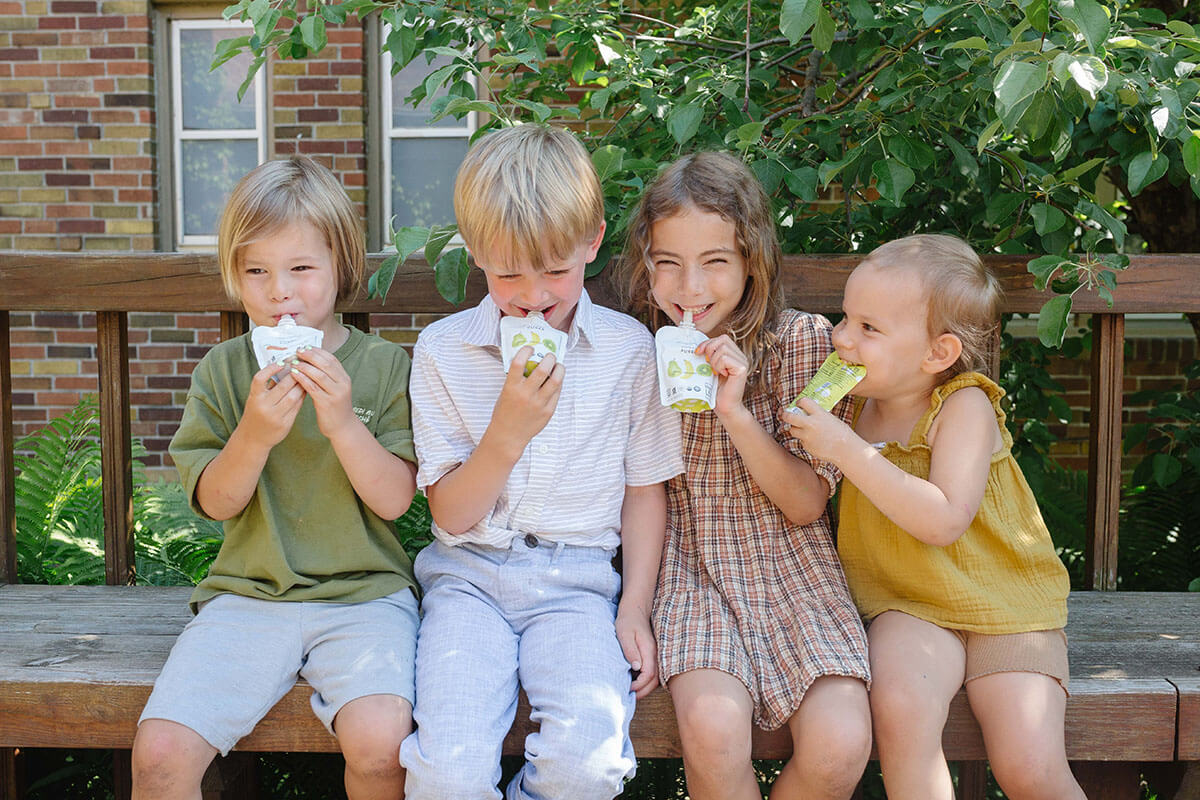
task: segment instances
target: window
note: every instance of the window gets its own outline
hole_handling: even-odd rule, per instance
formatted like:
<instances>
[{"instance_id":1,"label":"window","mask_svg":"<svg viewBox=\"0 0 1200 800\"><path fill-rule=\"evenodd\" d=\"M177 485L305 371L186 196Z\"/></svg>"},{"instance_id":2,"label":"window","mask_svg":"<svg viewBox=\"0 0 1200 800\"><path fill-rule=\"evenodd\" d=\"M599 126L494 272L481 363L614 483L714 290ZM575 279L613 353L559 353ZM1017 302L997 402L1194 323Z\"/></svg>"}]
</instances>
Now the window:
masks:
<instances>
[{"instance_id":1,"label":"window","mask_svg":"<svg viewBox=\"0 0 1200 800\"><path fill-rule=\"evenodd\" d=\"M476 128L476 113L472 112L460 120L449 116L431 124L428 100L415 109L404 100L416 86L434 71L450 63L450 58L439 56L431 63L426 63L424 56L419 55L395 75L391 74L392 59L386 49L382 56L383 145L382 149L384 184L382 194L384 222L395 217L394 226L426 226L450 223L454 220L452 197L455 173L467 150L469 138Z\"/></svg>"},{"instance_id":2,"label":"window","mask_svg":"<svg viewBox=\"0 0 1200 800\"><path fill-rule=\"evenodd\" d=\"M266 158L266 129L263 71L259 71L240 103L236 93L246 74L252 57L244 52L215 71L209 70L216 44L250 25L235 21L185 19L172 21L170 29L172 148L173 161L172 184L173 214L175 246L215 245L220 213L228 195L239 178Z\"/></svg>"}]
</instances>

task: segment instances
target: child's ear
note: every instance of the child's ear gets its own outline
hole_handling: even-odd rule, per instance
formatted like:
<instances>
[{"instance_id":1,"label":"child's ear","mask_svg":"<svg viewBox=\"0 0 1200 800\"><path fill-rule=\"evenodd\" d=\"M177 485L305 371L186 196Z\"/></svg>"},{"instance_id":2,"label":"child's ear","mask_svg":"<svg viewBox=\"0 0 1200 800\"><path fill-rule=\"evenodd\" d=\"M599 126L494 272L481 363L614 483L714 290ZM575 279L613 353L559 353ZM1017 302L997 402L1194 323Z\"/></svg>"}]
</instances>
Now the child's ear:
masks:
<instances>
[{"instance_id":1,"label":"child's ear","mask_svg":"<svg viewBox=\"0 0 1200 800\"><path fill-rule=\"evenodd\" d=\"M585 263L590 263L594 260L603 241L604 234L606 229L606 223L602 220L599 229L593 240L589 242L586 256Z\"/></svg>"},{"instance_id":2,"label":"child's ear","mask_svg":"<svg viewBox=\"0 0 1200 800\"><path fill-rule=\"evenodd\" d=\"M937 375L952 367L958 360L962 353L963 348L961 340L955 335L951 333L943 333L932 340L929 350L922 364L922 370L929 374Z\"/></svg>"}]
</instances>

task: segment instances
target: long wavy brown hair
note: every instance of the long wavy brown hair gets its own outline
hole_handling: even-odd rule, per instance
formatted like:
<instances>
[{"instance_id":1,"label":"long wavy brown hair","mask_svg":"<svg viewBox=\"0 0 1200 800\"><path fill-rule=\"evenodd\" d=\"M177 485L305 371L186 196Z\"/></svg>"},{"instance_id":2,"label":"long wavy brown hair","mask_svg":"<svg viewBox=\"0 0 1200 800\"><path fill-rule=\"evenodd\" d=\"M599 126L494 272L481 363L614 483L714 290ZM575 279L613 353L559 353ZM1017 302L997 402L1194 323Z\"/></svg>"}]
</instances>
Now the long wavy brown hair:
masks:
<instances>
[{"instance_id":1,"label":"long wavy brown hair","mask_svg":"<svg viewBox=\"0 0 1200 800\"><path fill-rule=\"evenodd\" d=\"M734 225L737 243L748 270L742 298L725 323L727 331L746 354L751 365L747 393L763 391L763 368L776 340L775 328L782 306L781 267L782 255L768 198L754 174L735 156L720 152L700 152L680 158L661 173L645 191L629 223L625 245L618 267L617 284L625 310L655 330L672 322L651 297L651 283L654 266L650 258L652 224L692 208L717 214Z\"/></svg>"}]
</instances>

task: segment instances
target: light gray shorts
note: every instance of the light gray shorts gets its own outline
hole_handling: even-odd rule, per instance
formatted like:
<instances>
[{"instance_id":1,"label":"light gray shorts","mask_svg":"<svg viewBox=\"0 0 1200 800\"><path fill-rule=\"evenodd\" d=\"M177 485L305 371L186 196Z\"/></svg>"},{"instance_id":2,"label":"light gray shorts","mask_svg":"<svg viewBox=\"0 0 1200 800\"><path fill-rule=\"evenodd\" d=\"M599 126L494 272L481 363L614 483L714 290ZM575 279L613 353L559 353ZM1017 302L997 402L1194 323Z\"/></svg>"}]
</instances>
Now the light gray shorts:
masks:
<instances>
[{"instance_id":1,"label":"light gray shorts","mask_svg":"<svg viewBox=\"0 0 1200 800\"><path fill-rule=\"evenodd\" d=\"M334 717L345 704L360 697L379 694L396 695L413 704L415 647L418 624L417 601L412 591L406 588L386 597L358 604L270 601L223 593L207 602L179 635L139 720L166 719L191 728L224 755L290 690L300 675L314 687L311 703L315 714L332 734Z\"/></svg>"}]
</instances>

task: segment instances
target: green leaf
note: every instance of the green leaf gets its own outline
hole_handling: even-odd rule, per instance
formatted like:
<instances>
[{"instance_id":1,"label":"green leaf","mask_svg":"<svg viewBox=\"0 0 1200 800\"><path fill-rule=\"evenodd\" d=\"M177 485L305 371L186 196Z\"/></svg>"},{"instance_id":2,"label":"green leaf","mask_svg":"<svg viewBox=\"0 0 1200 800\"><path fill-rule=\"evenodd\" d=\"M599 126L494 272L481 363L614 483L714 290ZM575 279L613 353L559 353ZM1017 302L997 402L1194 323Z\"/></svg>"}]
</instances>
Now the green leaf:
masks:
<instances>
[{"instance_id":1,"label":"green leaf","mask_svg":"<svg viewBox=\"0 0 1200 800\"><path fill-rule=\"evenodd\" d=\"M1166 23L1167 29L1179 35L1190 38L1196 38L1197 33L1194 27L1188 23L1181 20L1171 20Z\"/></svg>"},{"instance_id":2,"label":"green leaf","mask_svg":"<svg viewBox=\"0 0 1200 800\"><path fill-rule=\"evenodd\" d=\"M316 52L323 50L327 43L327 38L324 18L318 15L310 14L304 18L300 24L300 28L303 42L311 51Z\"/></svg>"},{"instance_id":3,"label":"green leaf","mask_svg":"<svg viewBox=\"0 0 1200 800\"><path fill-rule=\"evenodd\" d=\"M750 164L751 169L756 175L764 190L769 195L773 195L784 177L785 169L776 159L770 158L758 159Z\"/></svg>"},{"instance_id":4,"label":"green leaf","mask_svg":"<svg viewBox=\"0 0 1200 800\"><path fill-rule=\"evenodd\" d=\"M511 100L514 104L528 110L533 114L535 121L540 122L545 122L553 114L553 110L547 105L539 102L518 98Z\"/></svg>"},{"instance_id":5,"label":"green leaf","mask_svg":"<svg viewBox=\"0 0 1200 800\"><path fill-rule=\"evenodd\" d=\"M1107 68L1103 61L1093 56L1081 58L1070 58L1066 69L1071 78L1093 105L1096 101L1100 91L1104 88L1108 80Z\"/></svg>"},{"instance_id":6,"label":"green leaf","mask_svg":"<svg viewBox=\"0 0 1200 800\"><path fill-rule=\"evenodd\" d=\"M952 7L941 5L926 5L922 12L922 20L926 26L932 26L950 11Z\"/></svg>"},{"instance_id":7,"label":"green leaf","mask_svg":"<svg viewBox=\"0 0 1200 800\"><path fill-rule=\"evenodd\" d=\"M218 68L218 67L239 55L242 50L249 47L249 41L250 37L248 35L229 39L225 39L218 42L215 48L213 61L210 66L210 71Z\"/></svg>"},{"instance_id":8,"label":"green leaf","mask_svg":"<svg viewBox=\"0 0 1200 800\"><path fill-rule=\"evenodd\" d=\"M1077 210L1098 223L1111 233L1117 248L1122 248L1127 230L1126 225L1114 217L1102 207L1090 201L1081 201L1077 203Z\"/></svg>"},{"instance_id":9,"label":"green leaf","mask_svg":"<svg viewBox=\"0 0 1200 800\"><path fill-rule=\"evenodd\" d=\"M444 247L453 238L458 228L454 225L446 225L442 226L434 225L429 232L429 236L424 249L424 255L427 263L436 264Z\"/></svg>"},{"instance_id":10,"label":"green leaf","mask_svg":"<svg viewBox=\"0 0 1200 800\"><path fill-rule=\"evenodd\" d=\"M876 187L882 196L896 206L901 206L901 199L906 191L915 183L915 174L910 168L896 159L889 158L876 162L872 167L872 173L876 179Z\"/></svg>"},{"instance_id":11,"label":"green leaf","mask_svg":"<svg viewBox=\"0 0 1200 800\"><path fill-rule=\"evenodd\" d=\"M979 165L977 160L964 146L951 136L947 135L942 140L952 152L959 169L962 174L970 178L976 178L979 173Z\"/></svg>"},{"instance_id":12,"label":"green leaf","mask_svg":"<svg viewBox=\"0 0 1200 800\"><path fill-rule=\"evenodd\" d=\"M979 36L973 36L950 43L943 48L945 51L957 49L978 50L989 50L990 46L986 40Z\"/></svg>"},{"instance_id":13,"label":"green leaf","mask_svg":"<svg viewBox=\"0 0 1200 800\"><path fill-rule=\"evenodd\" d=\"M1057 348L1061 346L1066 330L1072 303L1071 295L1058 295L1045 303L1040 310L1037 328L1039 339L1044 346L1048 347Z\"/></svg>"},{"instance_id":14,"label":"green leaf","mask_svg":"<svg viewBox=\"0 0 1200 800\"><path fill-rule=\"evenodd\" d=\"M1159 453L1153 455L1153 475L1155 480L1160 486L1165 488L1175 483L1182 476L1183 465L1177 458L1167 453Z\"/></svg>"},{"instance_id":15,"label":"green leaf","mask_svg":"<svg viewBox=\"0 0 1200 800\"><path fill-rule=\"evenodd\" d=\"M1005 227L1011 224L1011 218L1013 213L1026 198L1024 194L1009 192L996 192L989 198L985 211L984 219L989 224Z\"/></svg>"},{"instance_id":16,"label":"green leaf","mask_svg":"<svg viewBox=\"0 0 1200 800\"><path fill-rule=\"evenodd\" d=\"M430 229L425 227L405 226L393 231L392 238L392 244L401 259L405 259L417 250L425 246L430 237Z\"/></svg>"},{"instance_id":17,"label":"green leaf","mask_svg":"<svg viewBox=\"0 0 1200 800\"><path fill-rule=\"evenodd\" d=\"M1045 289L1051 277L1066 261L1062 257L1054 255L1045 255L1031 260L1027 265L1027 269L1035 278L1034 285L1037 290L1041 291Z\"/></svg>"},{"instance_id":18,"label":"green leaf","mask_svg":"<svg viewBox=\"0 0 1200 800\"><path fill-rule=\"evenodd\" d=\"M1049 15L1049 4L1048 0L1035 0L1024 8L1025 19L1032 28L1040 32L1048 32L1050 28Z\"/></svg>"},{"instance_id":19,"label":"green leaf","mask_svg":"<svg viewBox=\"0 0 1200 800\"><path fill-rule=\"evenodd\" d=\"M784 181L789 190L803 202L814 202L817 198L817 171L811 167L801 167L784 174Z\"/></svg>"},{"instance_id":20,"label":"green leaf","mask_svg":"<svg viewBox=\"0 0 1200 800\"><path fill-rule=\"evenodd\" d=\"M337 25L343 24L346 20L347 16L347 12L344 6L328 4L320 6L320 15L328 22Z\"/></svg>"},{"instance_id":21,"label":"green leaf","mask_svg":"<svg viewBox=\"0 0 1200 800\"><path fill-rule=\"evenodd\" d=\"M991 143L1002 126L1004 122L1000 119L995 119L979 134L976 146L977 155L981 156Z\"/></svg>"},{"instance_id":22,"label":"green leaf","mask_svg":"<svg viewBox=\"0 0 1200 800\"><path fill-rule=\"evenodd\" d=\"M997 112L1007 129L1012 130L1037 93L1044 88L1048 74L1047 65L1043 63L1036 64L1024 61L1013 60L1005 63L999 72L993 91L996 98Z\"/></svg>"},{"instance_id":23,"label":"green leaf","mask_svg":"<svg viewBox=\"0 0 1200 800\"><path fill-rule=\"evenodd\" d=\"M667 116L667 129L678 145L683 145L697 133L703 117L703 108L695 103L687 103L675 106Z\"/></svg>"},{"instance_id":24,"label":"green leaf","mask_svg":"<svg viewBox=\"0 0 1200 800\"><path fill-rule=\"evenodd\" d=\"M378 297L385 300L399 264L401 256L397 253L393 253L384 258L378 270L368 278L368 296L372 298Z\"/></svg>"},{"instance_id":25,"label":"green leaf","mask_svg":"<svg viewBox=\"0 0 1200 800\"><path fill-rule=\"evenodd\" d=\"M903 163L917 170L924 169L933 164L935 155L932 148L921 140L903 135L896 135L887 140L886 147L889 152Z\"/></svg>"},{"instance_id":26,"label":"green leaf","mask_svg":"<svg viewBox=\"0 0 1200 800\"><path fill-rule=\"evenodd\" d=\"M1136 196L1147 186L1156 181L1165 174L1168 164L1168 159L1164 156L1157 158L1147 150L1136 155L1130 162L1127 175L1128 179L1128 185L1131 195Z\"/></svg>"},{"instance_id":27,"label":"green leaf","mask_svg":"<svg viewBox=\"0 0 1200 800\"><path fill-rule=\"evenodd\" d=\"M827 9L821 4L811 35L814 48L823 52L828 52L833 44L836 31L836 24Z\"/></svg>"},{"instance_id":28,"label":"green leaf","mask_svg":"<svg viewBox=\"0 0 1200 800\"><path fill-rule=\"evenodd\" d=\"M1066 215L1056 207L1048 204L1037 204L1030 209L1030 213L1034 220L1036 233L1043 235L1061 229L1066 224Z\"/></svg>"},{"instance_id":29,"label":"green leaf","mask_svg":"<svg viewBox=\"0 0 1200 800\"><path fill-rule=\"evenodd\" d=\"M1067 170L1062 173L1060 177L1062 182L1073 182L1085 173L1099 165L1104 163L1105 159L1101 157L1097 157Z\"/></svg>"},{"instance_id":30,"label":"green leaf","mask_svg":"<svg viewBox=\"0 0 1200 800\"><path fill-rule=\"evenodd\" d=\"M817 20L821 7L821 0L784 0L780 15L780 29L782 34L794 45L813 27Z\"/></svg>"},{"instance_id":31,"label":"green leaf","mask_svg":"<svg viewBox=\"0 0 1200 800\"><path fill-rule=\"evenodd\" d=\"M1109 30L1109 17L1104 8L1094 0L1056 0L1056 8L1063 18L1069 21L1083 36L1091 53L1097 52L1107 39Z\"/></svg>"},{"instance_id":32,"label":"green leaf","mask_svg":"<svg viewBox=\"0 0 1200 800\"><path fill-rule=\"evenodd\" d=\"M591 156L593 165L602 184L622 168L625 152L623 148L613 145L606 145L596 149Z\"/></svg>"},{"instance_id":33,"label":"green leaf","mask_svg":"<svg viewBox=\"0 0 1200 800\"><path fill-rule=\"evenodd\" d=\"M1190 175L1195 176L1200 176L1200 135L1193 131L1191 135L1182 147L1183 162Z\"/></svg>"},{"instance_id":34,"label":"green leaf","mask_svg":"<svg viewBox=\"0 0 1200 800\"><path fill-rule=\"evenodd\" d=\"M761 139L764 128L764 123L758 122L751 122L738 127L735 132L737 143L743 149L751 145L758 143Z\"/></svg>"},{"instance_id":35,"label":"green leaf","mask_svg":"<svg viewBox=\"0 0 1200 800\"><path fill-rule=\"evenodd\" d=\"M1188 587L1188 592L1200 592L1200 577L1198 577L1189 582Z\"/></svg>"},{"instance_id":36,"label":"green leaf","mask_svg":"<svg viewBox=\"0 0 1200 800\"><path fill-rule=\"evenodd\" d=\"M470 270L467 253L464 248L459 247L448 251L438 259L434 267L435 275L435 284L440 294L448 301L456 305L462 303L466 295L465 289Z\"/></svg>"}]
</instances>

